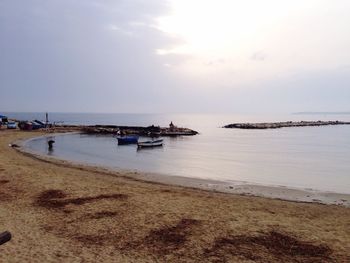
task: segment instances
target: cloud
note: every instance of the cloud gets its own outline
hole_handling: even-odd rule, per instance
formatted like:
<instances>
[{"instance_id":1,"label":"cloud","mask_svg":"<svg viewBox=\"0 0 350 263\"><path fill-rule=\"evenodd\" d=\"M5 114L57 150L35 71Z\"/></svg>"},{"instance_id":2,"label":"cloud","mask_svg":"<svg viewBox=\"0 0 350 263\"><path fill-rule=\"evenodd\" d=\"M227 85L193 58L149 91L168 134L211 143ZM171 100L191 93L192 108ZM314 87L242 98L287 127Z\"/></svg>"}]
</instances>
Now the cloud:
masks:
<instances>
[{"instance_id":1,"label":"cloud","mask_svg":"<svg viewBox=\"0 0 350 263\"><path fill-rule=\"evenodd\" d=\"M272 110L294 111L327 109L346 110L349 100L348 44L349 38L344 34L348 19L346 9L338 5L325 6L319 10L315 8L304 10L301 17L297 11L292 12L293 16L283 16L282 23L273 23L268 35L260 30L257 35L261 42L252 40L227 42L215 38L198 22L202 38L194 39L197 44L220 44L220 52L214 49L202 49L206 56L199 56L199 52L189 53L170 52L186 43L186 39L161 31L157 25L160 17L167 16L172 10L167 1L157 0L49 0L28 0L24 1L2 0L0 4L0 45L1 55L0 64L1 110L14 111L59 111L104 112L234 112ZM247 31L240 22L230 29L238 30L245 36ZM191 22L196 15L197 6L193 7L186 22ZM315 19L323 23L308 23L310 11ZM224 27L221 36L227 37ZM241 16L245 22L247 18L243 12ZM311 29L318 34L310 34ZM187 8L187 1L182 5Z\"/></svg>"},{"instance_id":2,"label":"cloud","mask_svg":"<svg viewBox=\"0 0 350 263\"><path fill-rule=\"evenodd\" d=\"M1 35L0 48L2 55L0 62L0 84L2 91L2 96L16 98L16 108L6 100L1 107L11 110L92 111L141 111L145 108L151 108L152 99L143 99L162 93L159 87L169 87L176 84L169 85L169 71L163 64L177 64L179 59L185 59L184 55L158 56L154 51L158 49L168 49L180 40L166 35L154 26L157 17L166 14L169 8L164 1L152 0L146 2L138 0L110 1L81 0L73 1L64 0L52 1L28 0L19 5L17 1L6 0L1 2L0 17L0 31Z\"/></svg>"},{"instance_id":3,"label":"cloud","mask_svg":"<svg viewBox=\"0 0 350 263\"><path fill-rule=\"evenodd\" d=\"M131 37L135 35L134 34L132 31L125 30L116 25L110 24L112 25L108 25L107 28L109 30L115 31L121 34L123 34Z\"/></svg>"}]
</instances>

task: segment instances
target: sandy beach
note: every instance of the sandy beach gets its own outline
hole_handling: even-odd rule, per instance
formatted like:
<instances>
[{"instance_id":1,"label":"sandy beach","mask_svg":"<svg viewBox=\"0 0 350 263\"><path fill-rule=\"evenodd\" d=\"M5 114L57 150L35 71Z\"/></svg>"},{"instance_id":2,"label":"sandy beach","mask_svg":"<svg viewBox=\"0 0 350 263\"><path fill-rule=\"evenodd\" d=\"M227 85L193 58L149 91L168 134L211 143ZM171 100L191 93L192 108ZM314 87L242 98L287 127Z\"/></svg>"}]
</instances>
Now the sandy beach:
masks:
<instances>
[{"instance_id":1,"label":"sandy beach","mask_svg":"<svg viewBox=\"0 0 350 263\"><path fill-rule=\"evenodd\" d=\"M350 210L347 206L349 202L340 195L315 194L315 196L293 192L298 196L309 195L308 199L320 200L325 195L323 202L333 205L285 201L276 199L286 195L285 191L276 196L276 192L267 187L265 196L276 198L257 197L242 195L241 189L228 188L226 193L217 192L227 187L205 182L200 183L202 189L195 189L199 183L177 179L182 186L169 185L174 182L158 179L151 175L122 171L111 171L100 168L73 164L63 161L36 157L8 146L12 142L37 136L44 133L0 130L0 231L9 230L13 236L12 240L0 247L0 262L350 262ZM254 186L248 186L254 195ZM310 201L301 198L298 201ZM148 177L152 182L144 180Z\"/></svg>"}]
</instances>

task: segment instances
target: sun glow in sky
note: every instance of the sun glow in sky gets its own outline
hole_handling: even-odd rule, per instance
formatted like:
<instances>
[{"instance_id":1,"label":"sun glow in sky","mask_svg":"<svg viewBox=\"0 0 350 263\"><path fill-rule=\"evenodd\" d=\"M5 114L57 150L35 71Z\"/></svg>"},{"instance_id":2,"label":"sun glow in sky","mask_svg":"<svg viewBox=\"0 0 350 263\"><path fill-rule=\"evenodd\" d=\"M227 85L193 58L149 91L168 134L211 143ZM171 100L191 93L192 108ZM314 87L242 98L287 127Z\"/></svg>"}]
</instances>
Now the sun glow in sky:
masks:
<instances>
[{"instance_id":1,"label":"sun glow in sky","mask_svg":"<svg viewBox=\"0 0 350 263\"><path fill-rule=\"evenodd\" d=\"M323 0L293 1L267 0L263 1L259 0L172 0L171 5L173 9L172 14L158 19L160 30L183 40L181 44L165 49L156 50L159 55L176 54L186 54L191 57L180 66L193 73L213 72L219 70L223 74L239 73L239 79L261 77L269 77L294 71L298 69L302 70L332 68L348 62L350 57L346 45L350 45L350 31L347 28L346 13L350 5L344 1L336 1L343 5L344 9L332 7L332 1ZM344 35L345 30L349 33Z\"/></svg>"},{"instance_id":2,"label":"sun glow in sky","mask_svg":"<svg viewBox=\"0 0 350 263\"><path fill-rule=\"evenodd\" d=\"M196 53L222 53L231 52L234 50L243 50L249 46L251 41L257 41L260 34L281 19L288 8L281 6L280 1L273 1L274 3L266 1L243 1L221 0L217 1L175 0L171 2L173 7L173 14L159 19L160 29L164 31L185 38L186 45L174 49L173 52Z\"/></svg>"}]
</instances>

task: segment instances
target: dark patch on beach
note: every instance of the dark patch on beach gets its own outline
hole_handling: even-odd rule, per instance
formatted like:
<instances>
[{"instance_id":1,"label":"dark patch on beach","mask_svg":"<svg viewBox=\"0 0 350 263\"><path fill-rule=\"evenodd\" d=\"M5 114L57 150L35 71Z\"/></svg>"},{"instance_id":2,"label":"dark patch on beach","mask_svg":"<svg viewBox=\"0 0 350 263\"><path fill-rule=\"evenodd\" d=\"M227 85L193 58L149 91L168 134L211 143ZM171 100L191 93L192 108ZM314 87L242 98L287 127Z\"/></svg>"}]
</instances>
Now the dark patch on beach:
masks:
<instances>
[{"instance_id":1,"label":"dark patch on beach","mask_svg":"<svg viewBox=\"0 0 350 263\"><path fill-rule=\"evenodd\" d=\"M9 180L3 179L1 180L0 181L0 185L1 185L5 184L9 182Z\"/></svg>"},{"instance_id":2,"label":"dark patch on beach","mask_svg":"<svg viewBox=\"0 0 350 263\"><path fill-rule=\"evenodd\" d=\"M42 192L39 197L40 200L47 200L56 199L65 198L66 196L66 195L63 191L59 190L47 190L43 192Z\"/></svg>"},{"instance_id":3,"label":"dark patch on beach","mask_svg":"<svg viewBox=\"0 0 350 263\"><path fill-rule=\"evenodd\" d=\"M120 213L109 211L100 211L102 212L90 213L89 213L79 217L72 220L66 221L69 223L82 222L90 220L96 220L106 218L112 218L118 216L116 215L120 215ZM66 209L62 211L68 214L73 212L70 210L67 211Z\"/></svg>"},{"instance_id":4,"label":"dark patch on beach","mask_svg":"<svg viewBox=\"0 0 350 263\"><path fill-rule=\"evenodd\" d=\"M35 202L36 205L50 209L61 209L70 204L77 205L82 205L88 203L94 202L98 200L107 199L124 200L128 198L128 196L124 194L103 194L96 196L87 197L83 197L64 199L67 196L63 191L59 190L49 190L42 192L37 198Z\"/></svg>"},{"instance_id":5,"label":"dark patch on beach","mask_svg":"<svg viewBox=\"0 0 350 263\"><path fill-rule=\"evenodd\" d=\"M77 234L73 236L73 239L79 242L84 244L84 246L104 246L106 245L113 246L120 251L126 251L134 249L136 247L132 244L136 243L125 242L125 235L119 235L115 233L111 233L110 231L102 231L92 234Z\"/></svg>"},{"instance_id":6,"label":"dark patch on beach","mask_svg":"<svg viewBox=\"0 0 350 263\"><path fill-rule=\"evenodd\" d=\"M103 211L99 212L94 213L96 214L91 214L84 216L84 219L99 219L111 217L117 216L118 214L117 212L107 211Z\"/></svg>"},{"instance_id":7,"label":"dark patch on beach","mask_svg":"<svg viewBox=\"0 0 350 263\"><path fill-rule=\"evenodd\" d=\"M75 237L75 239L82 243L86 245L99 245L99 246L104 244L105 238L104 238L99 235L79 235Z\"/></svg>"},{"instance_id":8,"label":"dark patch on beach","mask_svg":"<svg viewBox=\"0 0 350 263\"><path fill-rule=\"evenodd\" d=\"M0 190L0 201L9 201L15 199L21 199L23 191L16 187L10 184L10 180L5 179L1 179L0 182L1 189Z\"/></svg>"},{"instance_id":9,"label":"dark patch on beach","mask_svg":"<svg viewBox=\"0 0 350 263\"><path fill-rule=\"evenodd\" d=\"M43 229L48 232L50 232L54 230L55 229L54 226L50 225L43 225L42 228Z\"/></svg>"},{"instance_id":10,"label":"dark patch on beach","mask_svg":"<svg viewBox=\"0 0 350 263\"><path fill-rule=\"evenodd\" d=\"M225 237L217 239L211 248L205 250L205 256L209 257L214 262L225 262L229 261L229 256L234 256L258 262L276 261L281 262L291 261L296 262L329 262L332 251L327 245L316 245L309 242L300 240L290 235L273 231L256 236L241 235Z\"/></svg>"},{"instance_id":11,"label":"dark patch on beach","mask_svg":"<svg viewBox=\"0 0 350 263\"><path fill-rule=\"evenodd\" d=\"M176 225L170 226L165 226L157 229L151 230L144 240L144 244L143 245L147 247L147 249L154 253L161 254L168 254L172 251L182 248L188 240L188 238L191 233L192 227L198 225L200 221L193 219L182 219Z\"/></svg>"},{"instance_id":12,"label":"dark patch on beach","mask_svg":"<svg viewBox=\"0 0 350 263\"><path fill-rule=\"evenodd\" d=\"M11 199L11 198L8 194L1 192L0 193L0 201L7 201Z\"/></svg>"},{"instance_id":13,"label":"dark patch on beach","mask_svg":"<svg viewBox=\"0 0 350 263\"><path fill-rule=\"evenodd\" d=\"M75 234L72 238L79 242L83 243L86 246L99 246L110 245L123 252L132 251L139 251L141 250L148 254L154 254L160 257L174 253L179 253L176 251L182 248L186 248L186 243L189 239L193 227L199 224L199 221L192 219L181 219L176 225L166 226L152 230L143 238L135 238L132 236L125 236L125 233L116 233L110 230L97 232L93 234ZM112 213L107 213L108 216L112 216ZM99 215L101 213L95 213Z\"/></svg>"},{"instance_id":14,"label":"dark patch on beach","mask_svg":"<svg viewBox=\"0 0 350 263\"><path fill-rule=\"evenodd\" d=\"M161 191L159 192L166 193L176 193L174 191L167 189L162 189L158 191Z\"/></svg>"}]
</instances>

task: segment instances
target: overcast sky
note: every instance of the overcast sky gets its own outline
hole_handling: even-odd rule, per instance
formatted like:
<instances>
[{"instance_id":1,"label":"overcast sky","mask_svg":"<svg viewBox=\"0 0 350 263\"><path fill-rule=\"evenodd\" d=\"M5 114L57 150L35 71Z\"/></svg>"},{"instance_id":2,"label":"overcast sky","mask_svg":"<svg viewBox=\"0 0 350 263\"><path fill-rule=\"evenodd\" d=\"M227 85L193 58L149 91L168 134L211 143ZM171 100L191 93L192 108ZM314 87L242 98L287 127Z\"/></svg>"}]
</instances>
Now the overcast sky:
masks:
<instances>
[{"instance_id":1,"label":"overcast sky","mask_svg":"<svg viewBox=\"0 0 350 263\"><path fill-rule=\"evenodd\" d=\"M164 113L233 113L323 111L350 111L350 0L344 0L211 0L8 0L0 0L0 111L101 112Z\"/></svg>"}]
</instances>

